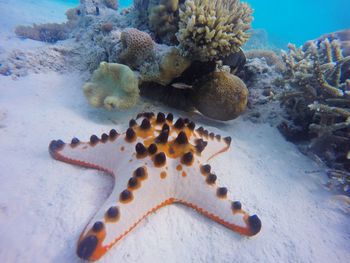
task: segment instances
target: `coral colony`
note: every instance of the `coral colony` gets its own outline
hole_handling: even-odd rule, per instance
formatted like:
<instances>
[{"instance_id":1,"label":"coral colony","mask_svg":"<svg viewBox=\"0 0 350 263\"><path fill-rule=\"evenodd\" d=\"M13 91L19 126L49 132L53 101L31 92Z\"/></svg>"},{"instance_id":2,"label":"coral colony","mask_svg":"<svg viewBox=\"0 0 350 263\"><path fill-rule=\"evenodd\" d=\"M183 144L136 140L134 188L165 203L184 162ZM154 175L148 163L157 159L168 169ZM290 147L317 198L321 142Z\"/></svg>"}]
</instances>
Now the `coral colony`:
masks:
<instances>
[{"instance_id":1,"label":"coral colony","mask_svg":"<svg viewBox=\"0 0 350 263\"><path fill-rule=\"evenodd\" d=\"M256 122L267 111L276 116L272 118L279 122L278 128L287 139L303 146L303 150L328 166L332 185L346 193L350 194L350 29L328 34L307 42L300 48L290 44L287 51L277 52L263 43L266 38L262 31L251 30L252 10L249 5L238 0L135 0L132 7L119 11L117 0L81 0L80 5L67 11L67 22L60 24L53 23L29 26L18 26L15 31L18 36L57 44L42 48L37 53L13 51L5 61L0 60L0 74L16 77L23 76L30 70L36 72L48 68L63 72L70 66L93 73L90 79L83 87L83 92L91 105L113 111L125 110L134 107L142 97L158 100L170 106L199 113L206 117L219 121L227 121L239 117L245 110L248 104L248 117ZM59 140L50 143L50 154L59 160L103 170L116 176L116 186L110 198L83 232L78 244L78 255L84 259L97 260L116 242L128 233L145 216L159 207L175 202L186 204L233 230L245 235L253 235L259 232L261 224L257 216L250 216L242 210L239 202L228 202L226 188L216 186L216 176L206 162L214 155L228 149L230 140L208 132L203 127L195 130L193 122L180 118L174 123L171 115L149 113L139 116L144 118L138 121L132 120L125 134L117 134L114 130L100 137L92 136L88 144L75 139L68 145ZM270 110L276 103L279 110L278 114ZM152 185L157 185L158 192L150 191ZM247 43L252 35L252 42Z\"/></svg>"}]
</instances>

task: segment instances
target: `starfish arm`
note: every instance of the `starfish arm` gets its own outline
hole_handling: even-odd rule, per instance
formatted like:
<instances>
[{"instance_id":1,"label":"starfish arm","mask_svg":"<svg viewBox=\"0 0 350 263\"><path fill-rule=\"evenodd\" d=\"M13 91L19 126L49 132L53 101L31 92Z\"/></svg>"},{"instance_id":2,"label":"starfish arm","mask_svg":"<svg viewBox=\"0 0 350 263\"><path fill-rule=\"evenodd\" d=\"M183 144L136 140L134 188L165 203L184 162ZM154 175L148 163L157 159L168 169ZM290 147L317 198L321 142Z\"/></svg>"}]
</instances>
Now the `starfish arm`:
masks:
<instances>
[{"instance_id":1,"label":"starfish arm","mask_svg":"<svg viewBox=\"0 0 350 263\"><path fill-rule=\"evenodd\" d=\"M257 234L261 228L261 220L255 215L249 216L249 214L243 210L239 201L230 201L229 194L225 187L218 187L216 175L207 171L203 171L202 165L195 169L187 170L188 176L185 178L179 179L177 183L178 189L176 192L175 197L178 202L193 208L203 214L232 230L243 235L252 236ZM200 173L193 173L193 171L198 171L202 170Z\"/></svg>"},{"instance_id":2,"label":"starfish arm","mask_svg":"<svg viewBox=\"0 0 350 263\"><path fill-rule=\"evenodd\" d=\"M81 142L77 139L73 138L71 143L65 143L60 140L52 140L49 146L49 151L52 157L58 160L69 163L105 171L112 174L115 167L119 165L118 159L110 157L119 155L123 152L126 142L113 129L109 136L105 134L101 136L101 139L94 135L91 136L90 142Z\"/></svg>"},{"instance_id":3,"label":"starfish arm","mask_svg":"<svg viewBox=\"0 0 350 263\"><path fill-rule=\"evenodd\" d=\"M151 167L146 165L152 162L151 158L147 157L141 160L135 160L132 165L126 166L119 171L124 175L122 176L117 175L114 189L108 199L95 215L90 221L81 235L78 242L77 251L78 256L84 259L95 261L101 257L116 243L125 236L141 222L146 216L159 208L169 204L174 201L170 194L170 187L172 183L169 176L165 173L166 170L162 168Z\"/></svg>"}]
</instances>

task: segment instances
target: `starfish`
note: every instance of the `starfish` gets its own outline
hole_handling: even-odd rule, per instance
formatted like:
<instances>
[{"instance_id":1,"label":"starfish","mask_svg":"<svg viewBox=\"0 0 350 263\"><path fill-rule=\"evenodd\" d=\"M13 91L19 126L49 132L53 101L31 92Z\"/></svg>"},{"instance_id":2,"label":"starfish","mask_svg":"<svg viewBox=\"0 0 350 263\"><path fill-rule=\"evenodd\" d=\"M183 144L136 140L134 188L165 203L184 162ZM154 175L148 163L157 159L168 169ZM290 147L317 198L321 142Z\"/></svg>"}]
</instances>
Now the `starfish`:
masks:
<instances>
[{"instance_id":1,"label":"starfish","mask_svg":"<svg viewBox=\"0 0 350 263\"><path fill-rule=\"evenodd\" d=\"M92 135L89 142L80 142L78 138L73 138L70 143L65 143L61 140L52 140L49 146L49 151L53 158L69 163L104 171L114 176L115 180L114 188L107 200L85 228L79 239L77 249L77 255L81 258L93 261L97 260L105 254L115 243L127 235L141 220L154 211L166 205L174 203L180 203L192 208L232 230L246 236L253 236L261 230L261 220L255 215L251 216L243 210L240 201L230 201L229 193L226 187L218 186L217 177L208 163L213 157L228 150L231 142L231 137L222 138L219 134L210 133L202 127L195 129L195 123L187 119L179 118L175 122L171 113L166 116L162 113L142 113L129 122L129 127L124 134L118 134L113 128L108 134L104 133L99 137Z\"/></svg>"}]
</instances>

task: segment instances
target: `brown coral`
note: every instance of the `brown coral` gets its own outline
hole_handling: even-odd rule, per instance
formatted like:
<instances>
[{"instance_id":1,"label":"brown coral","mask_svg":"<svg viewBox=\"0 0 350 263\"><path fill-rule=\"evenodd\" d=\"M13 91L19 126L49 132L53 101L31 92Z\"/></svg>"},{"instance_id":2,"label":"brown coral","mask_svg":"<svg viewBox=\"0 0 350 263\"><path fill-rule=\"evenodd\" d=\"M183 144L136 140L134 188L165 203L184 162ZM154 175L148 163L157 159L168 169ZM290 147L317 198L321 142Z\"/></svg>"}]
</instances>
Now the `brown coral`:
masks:
<instances>
[{"instance_id":1,"label":"brown coral","mask_svg":"<svg viewBox=\"0 0 350 263\"><path fill-rule=\"evenodd\" d=\"M246 32L250 27L252 19L252 10L248 4L242 3L238 0L187 0L180 9L180 15L179 30L177 37L181 48L187 56L192 56L195 60L206 61L211 60L226 56L232 53L238 52L240 47L248 40L249 34Z\"/></svg>"},{"instance_id":2,"label":"brown coral","mask_svg":"<svg viewBox=\"0 0 350 263\"><path fill-rule=\"evenodd\" d=\"M60 40L64 40L68 38L68 29L67 24L63 23L64 24L52 23L47 23L45 24L38 24L40 25L35 24L32 26L17 26L15 30L16 35L20 37L27 38L31 39L45 42L54 43Z\"/></svg>"},{"instance_id":3,"label":"brown coral","mask_svg":"<svg viewBox=\"0 0 350 263\"><path fill-rule=\"evenodd\" d=\"M211 118L224 121L233 119L239 116L244 110L247 104L248 98L248 89L242 80L236 76L224 71L216 71L204 77L197 82L195 84L193 88L193 94L192 98L194 106L203 114Z\"/></svg>"},{"instance_id":4,"label":"brown coral","mask_svg":"<svg viewBox=\"0 0 350 263\"><path fill-rule=\"evenodd\" d=\"M245 52L246 56L248 59L259 58L264 58L268 66L275 66L275 68L278 72L282 72L285 70L285 66L282 60L282 58L273 51L272 50L258 49L253 49Z\"/></svg>"},{"instance_id":5,"label":"brown coral","mask_svg":"<svg viewBox=\"0 0 350 263\"><path fill-rule=\"evenodd\" d=\"M134 28L129 28L124 30L121 34L121 41L123 46L123 50L119 56L120 62L125 64L135 69L140 65L148 58L154 56L154 50L155 44L150 36L146 33L138 30Z\"/></svg>"}]
</instances>

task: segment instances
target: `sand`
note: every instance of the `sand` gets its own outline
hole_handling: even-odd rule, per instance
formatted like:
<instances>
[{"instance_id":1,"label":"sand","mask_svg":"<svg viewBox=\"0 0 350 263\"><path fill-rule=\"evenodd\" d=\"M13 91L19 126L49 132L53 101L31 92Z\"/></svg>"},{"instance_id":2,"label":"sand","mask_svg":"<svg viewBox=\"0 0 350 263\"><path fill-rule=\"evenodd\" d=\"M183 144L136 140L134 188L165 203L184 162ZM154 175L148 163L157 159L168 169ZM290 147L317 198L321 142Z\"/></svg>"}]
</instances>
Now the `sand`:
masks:
<instances>
[{"instance_id":1,"label":"sand","mask_svg":"<svg viewBox=\"0 0 350 263\"><path fill-rule=\"evenodd\" d=\"M222 186L226 186L250 213L256 213L262 220L263 228L257 236L250 238L243 237L208 219L189 208L179 205L173 205L160 209L141 222L128 236L117 243L99 262L308 262L348 262L350 255L350 216L335 207L330 200L335 193L328 192L323 186L327 179L322 167L300 153L294 145L285 141L276 129L267 124L255 124L241 118L225 123L216 123L194 116L197 123L216 133L232 137L231 149L213 161L212 165L216 172ZM127 127L128 120L141 111L172 111L177 116L187 114L144 101L132 110L119 113L110 113L90 107L80 88L89 75L78 72L67 74L49 72L25 76L14 80L10 77L0 76L0 245L0 262L81 262L75 253L77 241L81 232L92 216L106 199L113 187L113 179L104 173L67 164L52 159L48 152L48 144L53 138L68 141L74 136L87 141L92 133L99 135L113 128L121 132ZM19 47L24 50L30 47L34 41L20 40ZM8 37L16 40L9 30ZM2 45L6 51L11 47ZM0 1L0 9L4 1Z\"/></svg>"}]
</instances>

